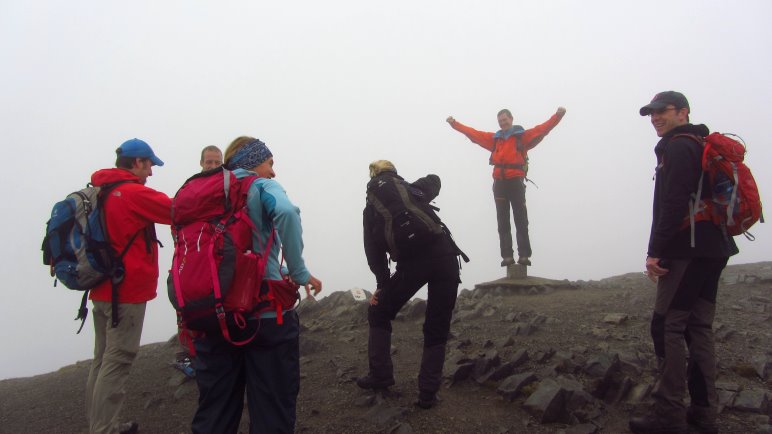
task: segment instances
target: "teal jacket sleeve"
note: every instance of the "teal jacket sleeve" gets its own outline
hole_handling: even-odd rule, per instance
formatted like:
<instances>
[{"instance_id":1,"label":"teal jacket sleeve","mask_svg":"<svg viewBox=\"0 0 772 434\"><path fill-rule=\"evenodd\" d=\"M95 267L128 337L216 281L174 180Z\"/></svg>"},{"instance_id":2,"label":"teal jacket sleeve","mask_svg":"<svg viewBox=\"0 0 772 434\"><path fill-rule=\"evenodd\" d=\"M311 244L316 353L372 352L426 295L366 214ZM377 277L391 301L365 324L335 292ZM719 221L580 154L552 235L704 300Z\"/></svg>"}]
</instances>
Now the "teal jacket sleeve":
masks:
<instances>
[{"instance_id":1,"label":"teal jacket sleeve","mask_svg":"<svg viewBox=\"0 0 772 434\"><path fill-rule=\"evenodd\" d=\"M271 235L271 227L275 228L278 236L275 240L268 258L266 273L266 278L275 280L281 278L279 267L279 255L283 253L290 276L295 283L302 285L307 284L311 276L305 265L302 255L304 246L302 238L302 229L299 209L289 199L283 187L277 182L271 179L259 178L252 183L247 198L250 217L259 230L260 237L253 238L253 243L260 250L264 249L265 243Z\"/></svg>"}]
</instances>

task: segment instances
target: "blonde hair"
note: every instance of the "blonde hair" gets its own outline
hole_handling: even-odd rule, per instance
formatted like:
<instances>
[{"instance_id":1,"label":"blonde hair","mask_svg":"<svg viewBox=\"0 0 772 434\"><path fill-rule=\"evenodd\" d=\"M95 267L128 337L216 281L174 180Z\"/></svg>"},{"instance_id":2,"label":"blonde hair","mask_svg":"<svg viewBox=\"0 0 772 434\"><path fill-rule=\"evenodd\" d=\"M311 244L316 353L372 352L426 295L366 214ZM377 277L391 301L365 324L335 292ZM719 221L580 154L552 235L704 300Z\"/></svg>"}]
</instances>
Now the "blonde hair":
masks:
<instances>
[{"instance_id":1,"label":"blonde hair","mask_svg":"<svg viewBox=\"0 0 772 434\"><path fill-rule=\"evenodd\" d=\"M247 144L255 140L253 137L247 136L242 136L233 140L226 150L224 154L224 161L225 165L229 165L230 160L237 151Z\"/></svg>"},{"instance_id":2,"label":"blonde hair","mask_svg":"<svg viewBox=\"0 0 772 434\"><path fill-rule=\"evenodd\" d=\"M384 171L391 171L397 174L397 171L393 163L387 160L377 160L370 163L369 168L370 177L373 178L377 176Z\"/></svg>"}]
</instances>

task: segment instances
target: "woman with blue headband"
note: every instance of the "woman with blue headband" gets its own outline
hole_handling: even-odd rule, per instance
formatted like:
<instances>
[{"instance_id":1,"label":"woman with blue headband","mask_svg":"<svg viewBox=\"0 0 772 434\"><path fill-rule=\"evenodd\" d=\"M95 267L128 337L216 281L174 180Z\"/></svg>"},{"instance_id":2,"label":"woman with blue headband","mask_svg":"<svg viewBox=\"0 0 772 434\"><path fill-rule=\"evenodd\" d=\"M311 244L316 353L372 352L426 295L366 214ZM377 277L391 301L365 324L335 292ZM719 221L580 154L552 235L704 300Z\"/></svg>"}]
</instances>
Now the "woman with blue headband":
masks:
<instances>
[{"instance_id":1,"label":"woman with blue headband","mask_svg":"<svg viewBox=\"0 0 772 434\"><path fill-rule=\"evenodd\" d=\"M216 334L195 339L197 356L194 363L199 391L199 404L191 428L194 433L237 433L243 409L245 389L250 420L250 433L293 433L296 419L296 404L300 381L299 358L299 319L294 309L288 309L277 316L277 312L269 310L249 320L258 331L254 340L243 346L232 345L220 335ZM282 186L274 180L273 156L266 144L255 138L243 136L236 139L226 149L224 166L238 177L259 176L250 186L247 198L247 208L257 233L253 237L253 250L261 253L275 228L276 234L268 259L265 274L266 281L281 281L284 277L278 257L282 250L289 279L296 284L304 286L309 297L322 291L322 282L310 274L303 260L302 230L298 208L290 202Z\"/></svg>"}]
</instances>

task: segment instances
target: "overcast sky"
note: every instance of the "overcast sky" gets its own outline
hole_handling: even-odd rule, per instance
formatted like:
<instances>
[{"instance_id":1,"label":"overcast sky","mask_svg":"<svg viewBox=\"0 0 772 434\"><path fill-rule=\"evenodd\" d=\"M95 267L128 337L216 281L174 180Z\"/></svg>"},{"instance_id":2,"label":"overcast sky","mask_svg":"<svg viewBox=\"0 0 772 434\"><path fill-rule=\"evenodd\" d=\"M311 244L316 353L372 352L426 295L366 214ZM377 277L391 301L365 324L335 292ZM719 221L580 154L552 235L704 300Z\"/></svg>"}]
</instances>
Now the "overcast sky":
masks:
<instances>
[{"instance_id":1,"label":"overcast sky","mask_svg":"<svg viewBox=\"0 0 772 434\"><path fill-rule=\"evenodd\" d=\"M560 105L568 108L564 120L530 155L530 176L539 188L528 187L527 196L533 254L530 274L555 279L586 280L643 270L650 220L656 135L648 120L637 113L659 90L680 90L691 100L691 121L743 136L749 146L747 157L765 200L772 190L770 135L766 132L772 93L772 1L523 1L373 2L348 0L276 2L238 1L0 1L0 121L7 168L1 172L4 187L2 278L0 378L35 375L93 356L93 328L90 322L77 337L74 317L81 294L56 286L41 261L40 245L52 204L85 185L94 170L113 166L116 146L134 136L147 141L166 165L155 170L147 185L171 195L198 169L199 150L208 144L224 147L238 135L252 135L266 142L274 154L277 179L302 211L306 261L310 271L324 282L324 293L374 285L362 249L361 216L370 161L389 158L407 179L438 173L444 185L436 203L460 246L473 260L462 269L462 289L502 277L488 153L445 124L447 115L479 130L496 131L496 111L509 107L517 123L529 128L548 119ZM167 227L157 228L166 247L161 250L159 296L149 304L142 343L164 341L176 332L175 317L166 295L165 276L173 253ZM730 264L772 260L772 224L755 227L756 243L737 238L741 252Z\"/></svg>"}]
</instances>

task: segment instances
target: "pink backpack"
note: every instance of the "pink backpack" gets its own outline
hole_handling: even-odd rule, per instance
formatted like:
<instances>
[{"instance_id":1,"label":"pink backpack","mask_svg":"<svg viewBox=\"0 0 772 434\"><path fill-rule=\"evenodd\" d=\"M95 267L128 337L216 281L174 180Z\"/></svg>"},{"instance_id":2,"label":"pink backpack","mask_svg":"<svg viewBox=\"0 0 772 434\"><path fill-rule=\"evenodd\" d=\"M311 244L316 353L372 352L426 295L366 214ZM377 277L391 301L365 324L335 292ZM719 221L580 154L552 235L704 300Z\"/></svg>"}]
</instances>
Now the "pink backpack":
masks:
<instances>
[{"instance_id":1,"label":"pink backpack","mask_svg":"<svg viewBox=\"0 0 772 434\"><path fill-rule=\"evenodd\" d=\"M257 332L242 340L232 340L228 326L245 329L248 317L258 313L258 306L264 306L266 311L272 307L267 295L260 295L268 255L274 240L274 231L266 242L264 252L253 252L252 232L257 233L247 211L247 193L256 176L249 176L239 179L229 170L222 168L196 174L185 182L176 194L172 203L172 229L175 242L173 260L168 280L168 296L177 313L181 341L190 341L191 332L214 332L219 329L225 339L236 345L245 345L253 339Z\"/></svg>"}]
</instances>

